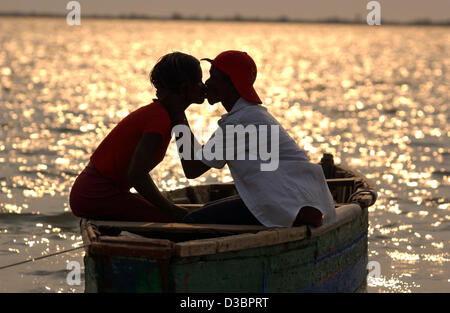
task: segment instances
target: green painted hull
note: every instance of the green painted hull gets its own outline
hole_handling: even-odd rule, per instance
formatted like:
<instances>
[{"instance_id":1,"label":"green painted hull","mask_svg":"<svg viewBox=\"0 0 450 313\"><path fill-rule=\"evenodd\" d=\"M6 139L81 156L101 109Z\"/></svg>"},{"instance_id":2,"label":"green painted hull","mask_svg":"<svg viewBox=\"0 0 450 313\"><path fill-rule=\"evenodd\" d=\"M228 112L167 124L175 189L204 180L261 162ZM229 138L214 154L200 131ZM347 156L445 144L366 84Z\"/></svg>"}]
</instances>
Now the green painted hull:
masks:
<instances>
[{"instance_id":1,"label":"green painted hull","mask_svg":"<svg viewBox=\"0 0 450 313\"><path fill-rule=\"evenodd\" d=\"M319 236L309 236L303 240L268 246L208 255L180 258L172 258L168 260L158 260L139 257L131 257L96 255L85 255L86 292L351 292L364 291L366 286L367 240L368 215L366 208L359 217L337 228Z\"/></svg>"}]
</instances>

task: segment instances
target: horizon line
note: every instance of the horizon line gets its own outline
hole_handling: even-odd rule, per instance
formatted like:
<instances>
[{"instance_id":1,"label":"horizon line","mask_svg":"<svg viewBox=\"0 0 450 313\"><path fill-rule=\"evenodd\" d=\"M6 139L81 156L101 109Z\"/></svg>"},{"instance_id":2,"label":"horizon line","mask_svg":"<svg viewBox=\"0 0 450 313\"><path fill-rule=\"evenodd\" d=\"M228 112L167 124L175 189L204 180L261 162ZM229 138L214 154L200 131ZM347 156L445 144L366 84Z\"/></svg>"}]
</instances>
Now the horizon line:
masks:
<instances>
[{"instance_id":1,"label":"horizon line","mask_svg":"<svg viewBox=\"0 0 450 313\"><path fill-rule=\"evenodd\" d=\"M332 16L320 19L312 19L290 18L283 15L275 18L259 17L244 17L239 15L219 17L203 16L190 15L186 16L176 12L169 16L153 16L145 14L139 14L133 13L112 15L110 14L85 14L83 18L98 19L119 19L142 20L161 20L184 21L199 21L212 22L216 21L225 22L260 22L283 23L318 23L357 24L367 24L365 20L360 20L357 18L352 19L348 18L341 18ZM450 26L450 17L448 20L434 21L429 18L418 18L410 21L404 21L382 20L382 25L393 25L444 26ZM66 17L66 14L58 13L17 12L0 12L0 17L32 17L55 18Z\"/></svg>"}]
</instances>

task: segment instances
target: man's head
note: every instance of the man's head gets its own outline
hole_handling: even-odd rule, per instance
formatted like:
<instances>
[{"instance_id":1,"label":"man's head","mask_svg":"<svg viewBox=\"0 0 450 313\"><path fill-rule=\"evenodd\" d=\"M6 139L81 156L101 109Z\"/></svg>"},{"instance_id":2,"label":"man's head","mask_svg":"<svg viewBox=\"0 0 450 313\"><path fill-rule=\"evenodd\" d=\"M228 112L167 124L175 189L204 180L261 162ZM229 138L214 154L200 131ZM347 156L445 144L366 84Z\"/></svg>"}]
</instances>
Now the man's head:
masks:
<instances>
[{"instance_id":1,"label":"man's head","mask_svg":"<svg viewBox=\"0 0 450 313\"><path fill-rule=\"evenodd\" d=\"M257 103L262 103L253 86L256 79L257 71L256 65L252 58L245 52L231 50L220 53L214 60L208 59L202 59L211 62L210 77L205 83L207 88L207 98L209 103L212 104L223 101L225 99L235 96L239 96L250 102Z\"/></svg>"},{"instance_id":2,"label":"man's head","mask_svg":"<svg viewBox=\"0 0 450 313\"><path fill-rule=\"evenodd\" d=\"M154 67L150 74L150 81L157 90L157 97L161 100L170 95L177 95L186 101L188 104L193 103L203 103L205 96L205 89L202 80L202 72L199 61L194 56L179 52L174 52L163 56Z\"/></svg>"}]
</instances>

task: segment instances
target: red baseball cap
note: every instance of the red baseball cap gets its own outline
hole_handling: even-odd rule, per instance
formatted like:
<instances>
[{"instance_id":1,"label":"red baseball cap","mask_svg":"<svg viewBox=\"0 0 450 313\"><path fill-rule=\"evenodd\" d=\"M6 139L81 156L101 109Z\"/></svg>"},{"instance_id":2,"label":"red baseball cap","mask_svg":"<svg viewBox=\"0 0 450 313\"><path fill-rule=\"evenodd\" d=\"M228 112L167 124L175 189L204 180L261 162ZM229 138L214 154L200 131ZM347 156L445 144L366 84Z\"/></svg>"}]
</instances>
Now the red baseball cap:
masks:
<instances>
[{"instance_id":1,"label":"red baseball cap","mask_svg":"<svg viewBox=\"0 0 450 313\"><path fill-rule=\"evenodd\" d=\"M251 57L246 52L231 50L220 53L214 60L204 58L201 60L207 60L214 66L229 76L234 85L241 97L248 101L261 104L262 102L260 99L253 86L257 75L257 68L255 63Z\"/></svg>"}]
</instances>

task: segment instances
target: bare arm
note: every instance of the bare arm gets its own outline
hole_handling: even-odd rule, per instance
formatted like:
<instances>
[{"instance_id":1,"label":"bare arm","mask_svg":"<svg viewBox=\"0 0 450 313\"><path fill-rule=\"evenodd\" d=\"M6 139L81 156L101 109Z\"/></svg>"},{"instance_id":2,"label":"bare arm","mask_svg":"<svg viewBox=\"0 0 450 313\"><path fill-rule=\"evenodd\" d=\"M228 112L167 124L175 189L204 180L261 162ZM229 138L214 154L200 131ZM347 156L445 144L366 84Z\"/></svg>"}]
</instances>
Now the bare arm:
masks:
<instances>
[{"instance_id":1,"label":"bare arm","mask_svg":"<svg viewBox=\"0 0 450 313\"><path fill-rule=\"evenodd\" d=\"M200 176L211 168L211 167L207 165L201 161L195 159L194 142L196 142L196 139L192 131L189 131L191 137L190 141L186 141L191 143L191 147L184 147L190 149L190 160L185 159L180 156L180 158L185 175L188 179L192 179L196 178ZM173 125L177 125L181 124L185 125L190 128L189 124L185 115L183 114L181 118L174 122ZM183 136L182 135L176 137L177 142Z\"/></svg>"},{"instance_id":2,"label":"bare arm","mask_svg":"<svg viewBox=\"0 0 450 313\"><path fill-rule=\"evenodd\" d=\"M188 212L184 209L177 206L168 200L162 195L149 174L151 164L150 164L149 159L153 159L158 149L162 142L162 136L157 133L146 133L141 138L137 145L129 167L128 178L133 187L148 201L164 210L176 220L181 220Z\"/></svg>"}]
</instances>

